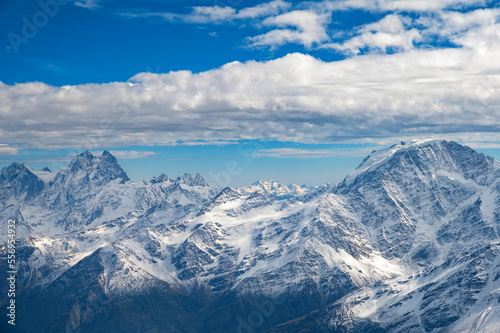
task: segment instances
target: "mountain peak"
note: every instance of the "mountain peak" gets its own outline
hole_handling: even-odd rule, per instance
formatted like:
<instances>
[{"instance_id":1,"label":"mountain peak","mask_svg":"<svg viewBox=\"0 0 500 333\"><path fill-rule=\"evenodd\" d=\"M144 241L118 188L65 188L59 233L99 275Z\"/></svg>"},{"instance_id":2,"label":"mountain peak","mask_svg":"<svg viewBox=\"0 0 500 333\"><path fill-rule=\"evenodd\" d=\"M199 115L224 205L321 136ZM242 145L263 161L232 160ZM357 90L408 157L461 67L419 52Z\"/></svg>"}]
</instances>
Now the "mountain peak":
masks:
<instances>
[{"instance_id":1,"label":"mountain peak","mask_svg":"<svg viewBox=\"0 0 500 333\"><path fill-rule=\"evenodd\" d=\"M183 182L187 185L192 186L208 186L207 184L201 175L197 173L195 174L188 174L186 173L182 176L177 179Z\"/></svg>"},{"instance_id":2,"label":"mountain peak","mask_svg":"<svg viewBox=\"0 0 500 333\"><path fill-rule=\"evenodd\" d=\"M70 170L74 171L87 168L92 165L95 159L95 156L87 150L77 155L71 160L71 161L68 167L69 167Z\"/></svg>"},{"instance_id":3,"label":"mountain peak","mask_svg":"<svg viewBox=\"0 0 500 333\"><path fill-rule=\"evenodd\" d=\"M23 163L19 163L15 162L13 163L7 167L3 168L1 173L4 178L9 181L10 181L22 174L28 173L31 174L31 172L28 167L26 167Z\"/></svg>"},{"instance_id":4,"label":"mountain peak","mask_svg":"<svg viewBox=\"0 0 500 333\"><path fill-rule=\"evenodd\" d=\"M287 185L279 181L273 180L258 180L249 186L238 189L239 192L243 194L258 193L273 196L277 198L289 198L294 196L307 194L310 190L305 186L301 186L293 184Z\"/></svg>"},{"instance_id":5,"label":"mountain peak","mask_svg":"<svg viewBox=\"0 0 500 333\"><path fill-rule=\"evenodd\" d=\"M375 171L379 172L393 172L395 168L401 168L401 172L409 168L415 168L419 173L423 172L420 168L425 168L428 172L435 173L441 170L461 174L465 179L474 178L482 178L496 161L492 158L477 152L470 148L452 141L438 140L426 139L428 140L414 140L409 143L403 143L394 145L388 148L375 151L365 158L359 166L347 176L342 184L344 186L349 186ZM485 179L481 179L480 181L488 181Z\"/></svg>"},{"instance_id":6,"label":"mountain peak","mask_svg":"<svg viewBox=\"0 0 500 333\"><path fill-rule=\"evenodd\" d=\"M163 173L158 176L154 177L144 182L152 184L154 184L168 182L170 181L170 178L164 173Z\"/></svg>"},{"instance_id":7,"label":"mountain peak","mask_svg":"<svg viewBox=\"0 0 500 333\"><path fill-rule=\"evenodd\" d=\"M389 161L396 154L404 151L420 149L420 148L428 146L441 146L447 141L427 139L425 140L413 140L408 144L402 141L398 144L393 145L385 149L375 150L363 160L361 164L345 178L344 182L348 185L361 175L372 171L382 166Z\"/></svg>"},{"instance_id":8,"label":"mountain peak","mask_svg":"<svg viewBox=\"0 0 500 333\"><path fill-rule=\"evenodd\" d=\"M92 155L88 150L75 156L68 166L69 171L73 174L84 172L96 179L100 179L106 182L115 179L120 178L124 182L130 180L126 173L123 170L114 156L107 151L104 151L101 156Z\"/></svg>"},{"instance_id":9,"label":"mountain peak","mask_svg":"<svg viewBox=\"0 0 500 333\"><path fill-rule=\"evenodd\" d=\"M24 164L15 162L9 166L2 169L0 173L0 187L6 187L7 191L11 191L10 194L2 194L0 188L0 197L8 198L11 194L18 198L23 197L26 199L31 199L40 193L44 187L44 183L26 166Z\"/></svg>"},{"instance_id":10,"label":"mountain peak","mask_svg":"<svg viewBox=\"0 0 500 333\"><path fill-rule=\"evenodd\" d=\"M279 181L271 180L259 180L255 182L251 185L262 186L266 188L269 187L281 187L286 186L285 184Z\"/></svg>"}]
</instances>

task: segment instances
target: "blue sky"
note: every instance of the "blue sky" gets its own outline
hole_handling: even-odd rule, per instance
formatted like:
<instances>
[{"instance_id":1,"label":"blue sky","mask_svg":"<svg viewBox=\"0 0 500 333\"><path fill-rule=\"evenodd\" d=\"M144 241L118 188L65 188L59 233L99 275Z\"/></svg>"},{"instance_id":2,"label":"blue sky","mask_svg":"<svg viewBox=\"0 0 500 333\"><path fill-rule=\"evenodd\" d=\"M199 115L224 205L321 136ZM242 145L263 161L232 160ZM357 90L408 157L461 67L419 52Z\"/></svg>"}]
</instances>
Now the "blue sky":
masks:
<instances>
[{"instance_id":1,"label":"blue sky","mask_svg":"<svg viewBox=\"0 0 500 333\"><path fill-rule=\"evenodd\" d=\"M66 165L69 158L82 150L114 152L125 170L137 181L163 172L172 177L196 171L216 185L242 186L259 179L273 179L310 185L339 181L372 150L405 140L434 138L458 141L498 158L500 145L500 10L498 2L482 0L427 0L245 1L241 0L191 1L161 0L144 1L92 0L72 1L63 0L17 1L5 0L0 5L0 167L18 160L39 169L46 165L55 170ZM228 165L238 168L227 184L217 180L217 175L226 172Z\"/></svg>"}]
</instances>

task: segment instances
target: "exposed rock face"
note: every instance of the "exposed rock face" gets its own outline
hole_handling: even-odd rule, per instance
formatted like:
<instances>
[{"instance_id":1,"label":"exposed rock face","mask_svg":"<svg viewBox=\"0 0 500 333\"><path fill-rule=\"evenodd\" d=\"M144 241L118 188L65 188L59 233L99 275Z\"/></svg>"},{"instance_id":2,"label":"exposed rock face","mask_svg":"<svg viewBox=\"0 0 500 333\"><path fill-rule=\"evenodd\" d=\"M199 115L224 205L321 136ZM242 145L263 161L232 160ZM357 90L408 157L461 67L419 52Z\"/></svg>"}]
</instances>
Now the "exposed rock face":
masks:
<instances>
[{"instance_id":1,"label":"exposed rock face","mask_svg":"<svg viewBox=\"0 0 500 333\"><path fill-rule=\"evenodd\" d=\"M498 235L500 217L500 162L453 142L431 140L398 145L373 153L340 184L312 189L269 181L261 181L242 189L215 189L206 184L200 175L184 175L174 180L164 175L139 183L131 182L113 156L106 151L99 157L86 152L75 157L68 167L56 173L48 171L35 172L23 165L14 163L0 172L0 216L2 222L14 217L19 221L18 249L19 253L19 323L24 330L79 332L300 332L486 332L500 326L500 239ZM5 305L6 292L2 292L0 302Z\"/></svg>"}]
</instances>

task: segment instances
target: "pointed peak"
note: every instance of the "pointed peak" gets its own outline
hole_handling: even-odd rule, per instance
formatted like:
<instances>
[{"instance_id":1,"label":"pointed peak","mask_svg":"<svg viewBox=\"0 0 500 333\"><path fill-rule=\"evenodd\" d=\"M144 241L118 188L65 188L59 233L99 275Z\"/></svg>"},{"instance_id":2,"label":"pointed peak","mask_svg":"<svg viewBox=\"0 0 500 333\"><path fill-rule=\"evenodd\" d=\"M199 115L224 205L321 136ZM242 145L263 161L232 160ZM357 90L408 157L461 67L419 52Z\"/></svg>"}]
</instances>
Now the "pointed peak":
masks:
<instances>
[{"instance_id":1,"label":"pointed peak","mask_svg":"<svg viewBox=\"0 0 500 333\"><path fill-rule=\"evenodd\" d=\"M15 174L17 175L25 172L32 173L28 167L22 163L14 162L12 164L2 169L2 174L3 174L7 177L5 178L10 178L6 175L11 175Z\"/></svg>"},{"instance_id":2,"label":"pointed peak","mask_svg":"<svg viewBox=\"0 0 500 333\"><path fill-rule=\"evenodd\" d=\"M80 154L76 155L79 156L86 157L90 158L95 156L88 150L86 150Z\"/></svg>"},{"instance_id":3,"label":"pointed peak","mask_svg":"<svg viewBox=\"0 0 500 333\"><path fill-rule=\"evenodd\" d=\"M124 181L130 180L126 173L124 172L114 156L107 151L104 151L100 156L92 154L88 150L75 156L70 163L68 167L69 171L73 173L83 170L89 173L94 170L100 171L95 175L100 175L103 179L107 181L118 178L122 179Z\"/></svg>"},{"instance_id":4,"label":"pointed peak","mask_svg":"<svg viewBox=\"0 0 500 333\"><path fill-rule=\"evenodd\" d=\"M196 173L197 174L189 174L185 173L182 177L178 177L177 180L182 182L190 186L208 186L208 185L200 174Z\"/></svg>"},{"instance_id":5,"label":"pointed peak","mask_svg":"<svg viewBox=\"0 0 500 333\"><path fill-rule=\"evenodd\" d=\"M162 173L162 174L156 177L151 178L148 182L151 184L154 184L167 182L171 181L169 177L166 174Z\"/></svg>"},{"instance_id":6,"label":"pointed peak","mask_svg":"<svg viewBox=\"0 0 500 333\"><path fill-rule=\"evenodd\" d=\"M6 182L11 184L9 186L14 196L26 200L33 198L39 194L43 190L44 184L42 180L28 167L21 163L12 163L10 166L3 168L0 174L0 184Z\"/></svg>"},{"instance_id":7,"label":"pointed peak","mask_svg":"<svg viewBox=\"0 0 500 333\"><path fill-rule=\"evenodd\" d=\"M430 139L423 140L413 140L408 143L401 141L401 143L393 145L388 148L373 151L373 152L364 159L358 167L345 178L344 183L345 185L349 185L354 182L355 179L362 175L373 171L390 163L403 154L417 152L430 149L434 152L432 155L437 156L443 154L443 153L448 154L470 148L461 145L455 142L442 140Z\"/></svg>"},{"instance_id":8,"label":"pointed peak","mask_svg":"<svg viewBox=\"0 0 500 333\"><path fill-rule=\"evenodd\" d=\"M7 168L18 169L28 169L27 166L23 163L13 162L12 164L7 167Z\"/></svg>"},{"instance_id":9,"label":"pointed peak","mask_svg":"<svg viewBox=\"0 0 500 333\"><path fill-rule=\"evenodd\" d=\"M51 171L48 167L44 167L41 171L47 172L51 172Z\"/></svg>"},{"instance_id":10,"label":"pointed peak","mask_svg":"<svg viewBox=\"0 0 500 333\"><path fill-rule=\"evenodd\" d=\"M110 153L109 151L105 150L104 150L101 155L100 158L102 160L112 164L119 165L119 164L115 156Z\"/></svg>"},{"instance_id":11,"label":"pointed peak","mask_svg":"<svg viewBox=\"0 0 500 333\"><path fill-rule=\"evenodd\" d=\"M74 156L69 165L70 170L75 170L90 167L88 166L92 165L95 158L95 156L87 150L83 152Z\"/></svg>"},{"instance_id":12,"label":"pointed peak","mask_svg":"<svg viewBox=\"0 0 500 333\"><path fill-rule=\"evenodd\" d=\"M95 157L95 155L90 152L91 151L86 150L85 151L75 155L73 159L94 159Z\"/></svg>"},{"instance_id":13,"label":"pointed peak","mask_svg":"<svg viewBox=\"0 0 500 333\"><path fill-rule=\"evenodd\" d=\"M239 197L240 195L240 193L236 190L230 187L224 187L214 199L214 201L218 198L228 197L232 198Z\"/></svg>"}]
</instances>

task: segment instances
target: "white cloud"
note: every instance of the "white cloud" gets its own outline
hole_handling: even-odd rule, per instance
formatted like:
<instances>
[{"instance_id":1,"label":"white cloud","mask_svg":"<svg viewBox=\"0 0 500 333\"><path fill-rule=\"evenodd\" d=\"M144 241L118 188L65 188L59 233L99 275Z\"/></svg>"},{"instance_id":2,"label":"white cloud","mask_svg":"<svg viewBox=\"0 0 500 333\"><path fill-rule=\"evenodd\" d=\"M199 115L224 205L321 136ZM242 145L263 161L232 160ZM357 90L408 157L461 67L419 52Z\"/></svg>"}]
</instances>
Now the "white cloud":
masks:
<instances>
[{"instance_id":1,"label":"white cloud","mask_svg":"<svg viewBox=\"0 0 500 333\"><path fill-rule=\"evenodd\" d=\"M328 40L328 36L326 32L326 27L330 19L330 15L326 14L318 14L314 12L306 10L298 10L265 19L262 23L265 26L284 28L270 31L265 34L247 38L249 45L255 47L269 46L273 48L289 43L294 43L301 44L309 48L316 44ZM287 28L292 26L294 29Z\"/></svg>"},{"instance_id":2,"label":"white cloud","mask_svg":"<svg viewBox=\"0 0 500 333\"><path fill-rule=\"evenodd\" d=\"M301 158L305 159L316 158L323 158L332 156L332 151L327 149L317 150L312 150L292 148L276 148L274 149L267 149L259 150L255 152L255 157L260 157L283 158Z\"/></svg>"},{"instance_id":3,"label":"white cloud","mask_svg":"<svg viewBox=\"0 0 500 333\"><path fill-rule=\"evenodd\" d=\"M321 149L310 149L288 148L278 148L257 150L254 155L254 157L281 158L288 158L311 159L334 157L360 157L365 156L373 150L381 147L364 147L362 148L343 148Z\"/></svg>"},{"instance_id":4,"label":"white cloud","mask_svg":"<svg viewBox=\"0 0 500 333\"><path fill-rule=\"evenodd\" d=\"M193 23L219 23L225 21L232 20L236 14L236 10L231 7L224 7L215 6L211 7L193 7L193 12L189 15L182 16L183 20Z\"/></svg>"},{"instance_id":5,"label":"white cloud","mask_svg":"<svg viewBox=\"0 0 500 333\"><path fill-rule=\"evenodd\" d=\"M497 23L500 15L500 8L492 8L490 9L480 9L464 13L460 12L452 11L441 12L440 15L444 24L440 27L442 35L450 35L459 32L466 31L474 27L490 25Z\"/></svg>"},{"instance_id":6,"label":"white cloud","mask_svg":"<svg viewBox=\"0 0 500 333\"><path fill-rule=\"evenodd\" d=\"M477 33L487 33L487 29L495 31L495 25L500 19L500 9L479 9L464 13L453 11L439 11L421 15L416 19L400 14L393 13L374 23L364 25L354 29L354 36L350 37L343 33L336 33L344 40L334 43L321 44L320 48L333 49L347 54L354 55L371 52L385 53L389 51L394 52L410 51L419 48L427 48L432 47L436 41L477 48L480 45L472 45L477 41L482 44L486 38L476 38Z\"/></svg>"},{"instance_id":7,"label":"white cloud","mask_svg":"<svg viewBox=\"0 0 500 333\"><path fill-rule=\"evenodd\" d=\"M240 143L237 141L225 141L215 140L213 141L194 141L178 142L167 144L169 146L208 146L206 145L213 146L217 146L236 145Z\"/></svg>"},{"instance_id":8,"label":"white cloud","mask_svg":"<svg viewBox=\"0 0 500 333\"><path fill-rule=\"evenodd\" d=\"M363 26L359 30L359 35L346 40L341 43L332 43L323 45L322 48L330 48L351 54L359 54L365 47L371 51L383 52L387 52L388 48L394 48L400 51L407 51L414 48L413 42L421 40L420 32L416 29L410 28L411 19L395 14L391 14L386 16L381 20L377 22Z\"/></svg>"},{"instance_id":9,"label":"white cloud","mask_svg":"<svg viewBox=\"0 0 500 333\"><path fill-rule=\"evenodd\" d=\"M192 13L185 15L179 15L177 16L186 22L193 23L218 23L236 20L243 20L261 18L276 15L287 9L291 6L290 4L281 0L277 0L265 3L252 7L247 7L237 11L233 7L205 6L199 6L193 7Z\"/></svg>"},{"instance_id":10,"label":"white cloud","mask_svg":"<svg viewBox=\"0 0 500 333\"><path fill-rule=\"evenodd\" d=\"M286 44L300 44L309 49L315 47L336 50L342 53L353 55L367 52L402 52L414 50L415 46L427 48L437 40L454 42L470 29L475 27L493 25L498 21L499 8L488 8L476 9L486 6L486 0L343 0L312 2L301 2L294 4L280 0L276 0L238 10L228 6L195 6L189 14L182 14L170 12L142 12L120 13L120 15L133 18L142 17L161 17L172 22L194 24L218 24L241 23L240 28L248 25L268 30L262 33L245 38L246 45L250 48L268 47L273 50ZM361 9L372 14L375 19L382 15L387 15L377 22L358 27L350 31L333 31L335 24L331 25L332 15L340 15L346 10ZM341 39L332 42L332 37ZM463 11L469 9L468 13Z\"/></svg>"},{"instance_id":11,"label":"white cloud","mask_svg":"<svg viewBox=\"0 0 500 333\"><path fill-rule=\"evenodd\" d=\"M436 35L463 46L474 47L479 46L473 41L476 40L480 43L486 41L486 36L482 35L477 38L472 35L479 33L497 32L497 24L500 19L500 9L494 8L492 9L480 9L465 13L455 12L449 11L440 13L432 19L427 19L423 18L422 21L427 25L427 29L422 32L428 35Z\"/></svg>"},{"instance_id":12,"label":"white cloud","mask_svg":"<svg viewBox=\"0 0 500 333\"><path fill-rule=\"evenodd\" d=\"M382 0L378 2L380 10L389 10L412 11L432 11L444 9L458 9L469 8L477 6L484 6L486 1L484 0L417 0L419 1L411 0Z\"/></svg>"},{"instance_id":13,"label":"white cloud","mask_svg":"<svg viewBox=\"0 0 500 333\"><path fill-rule=\"evenodd\" d=\"M227 6L223 7L217 6L198 6L192 7L191 13L187 14L180 14L169 12L121 12L119 15L132 18L149 17L161 17L169 21L177 21L194 24L218 24L230 22L237 20L251 20L276 15L290 8L291 4L280 0L275 0L268 3L264 3L253 7L247 7L238 11L232 7Z\"/></svg>"},{"instance_id":14,"label":"white cloud","mask_svg":"<svg viewBox=\"0 0 500 333\"><path fill-rule=\"evenodd\" d=\"M463 144L469 147L476 149L500 149L500 143L496 142L464 142Z\"/></svg>"},{"instance_id":15,"label":"white cloud","mask_svg":"<svg viewBox=\"0 0 500 333\"><path fill-rule=\"evenodd\" d=\"M0 144L0 155L17 155L19 150L18 148L10 147L6 144Z\"/></svg>"},{"instance_id":16,"label":"white cloud","mask_svg":"<svg viewBox=\"0 0 500 333\"><path fill-rule=\"evenodd\" d=\"M129 82L119 82L56 87L37 82L12 85L0 84L0 142L8 142L14 146L25 145L36 148L67 148L96 150L103 147L174 144L178 142L260 139L302 142L332 142L349 140L425 136L450 135L468 142L475 141L494 142L500 120L500 24L496 23L473 27L456 38L462 47L436 50L419 50L391 55L373 54L332 62L324 62L303 54L290 54L282 58L265 62L229 63L220 68L196 74L184 70L165 74L140 73ZM391 32L399 30L397 22L386 22L377 28ZM466 135L475 136L475 140L465 139Z\"/></svg>"},{"instance_id":17,"label":"white cloud","mask_svg":"<svg viewBox=\"0 0 500 333\"><path fill-rule=\"evenodd\" d=\"M328 0L315 4L315 8L321 8L324 10L339 10L362 9L370 11L409 11L420 12L433 11L447 9L462 9L486 5L486 0L374 0Z\"/></svg>"},{"instance_id":18,"label":"white cloud","mask_svg":"<svg viewBox=\"0 0 500 333\"><path fill-rule=\"evenodd\" d=\"M290 8L292 4L280 0L276 0L268 3L265 3L252 7L243 8L237 13L236 18L241 19L253 19L261 17L265 17L269 16L276 15Z\"/></svg>"},{"instance_id":19,"label":"white cloud","mask_svg":"<svg viewBox=\"0 0 500 333\"><path fill-rule=\"evenodd\" d=\"M100 7L99 2L98 0L84 0L82 1L75 1L75 5L79 7L81 7L89 9L93 9L98 8Z\"/></svg>"},{"instance_id":20,"label":"white cloud","mask_svg":"<svg viewBox=\"0 0 500 333\"><path fill-rule=\"evenodd\" d=\"M157 153L150 151L141 151L129 150L119 151L114 150L109 152L114 156L119 159L138 159L147 158L152 156L157 155Z\"/></svg>"}]
</instances>

